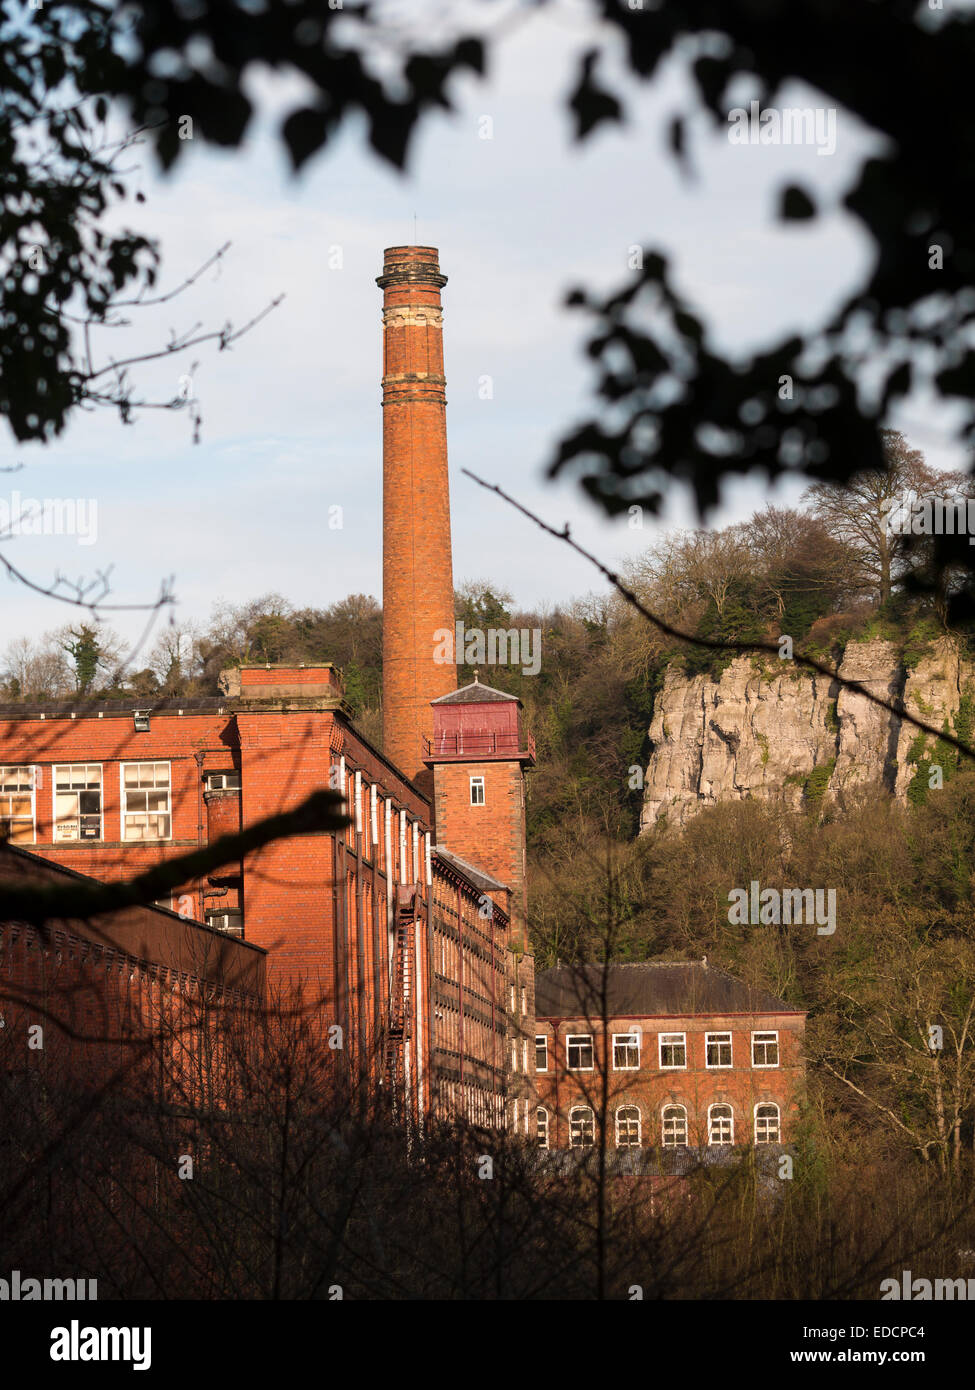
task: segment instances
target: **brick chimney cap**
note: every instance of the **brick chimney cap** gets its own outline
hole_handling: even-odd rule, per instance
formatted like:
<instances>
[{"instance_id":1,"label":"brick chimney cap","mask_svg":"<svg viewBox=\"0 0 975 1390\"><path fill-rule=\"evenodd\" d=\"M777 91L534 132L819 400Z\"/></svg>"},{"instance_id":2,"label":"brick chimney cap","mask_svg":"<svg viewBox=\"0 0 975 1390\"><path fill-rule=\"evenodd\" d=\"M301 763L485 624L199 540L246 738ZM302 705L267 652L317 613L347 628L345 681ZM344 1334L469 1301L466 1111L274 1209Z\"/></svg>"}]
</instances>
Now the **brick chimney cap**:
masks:
<instances>
[{"instance_id":1,"label":"brick chimney cap","mask_svg":"<svg viewBox=\"0 0 975 1390\"><path fill-rule=\"evenodd\" d=\"M410 284L419 284L431 287L442 288L447 282L447 277L440 273L438 248L425 246L399 246L386 248L384 254L383 274L375 279L380 288Z\"/></svg>"}]
</instances>

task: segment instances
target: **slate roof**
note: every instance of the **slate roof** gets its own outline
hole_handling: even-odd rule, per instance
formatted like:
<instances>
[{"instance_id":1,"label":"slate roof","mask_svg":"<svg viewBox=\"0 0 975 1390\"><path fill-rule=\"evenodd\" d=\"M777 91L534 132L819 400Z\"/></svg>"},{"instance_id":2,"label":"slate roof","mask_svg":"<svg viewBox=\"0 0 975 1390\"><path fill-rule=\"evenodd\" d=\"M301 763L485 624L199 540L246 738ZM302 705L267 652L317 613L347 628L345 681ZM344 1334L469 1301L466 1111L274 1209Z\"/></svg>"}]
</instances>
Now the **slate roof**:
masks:
<instances>
[{"instance_id":1,"label":"slate roof","mask_svg":"<svg viewBox=\"0 0 975 1390\"><path fill-rule=\"evenodd\" d=\"M598 1017L601 1012L602 971L608 970L607 1005L610 1016L652 1017L678 1015L802 1013L769 992L746 985L719 968L699 962L652 962L631 964L561 966L540 973L536 978L536 1017Z\"/></svg>"},{"instance_id":2,"label":"slate roof","mask_svg":"<svg viewBox=\"0 0 975 1390\"><path fill-rule=\"evenodd\" d=\"M522 703L518 697L498 690L475 681L431 702L435 705L460 704L475 704L497 702L511 702Z\"/></svg>"},{"instance_id":3,"label":"slate roof","mask_svg":"<svg viewBox=\"0 0 975 1390\"><path fill-rule=\"evenodd\" d=\"M435 846L433 852L469 880L476 887L488 892L509 889L508 885L496 879L440 846Z\"/></svg>"}]
</instances>

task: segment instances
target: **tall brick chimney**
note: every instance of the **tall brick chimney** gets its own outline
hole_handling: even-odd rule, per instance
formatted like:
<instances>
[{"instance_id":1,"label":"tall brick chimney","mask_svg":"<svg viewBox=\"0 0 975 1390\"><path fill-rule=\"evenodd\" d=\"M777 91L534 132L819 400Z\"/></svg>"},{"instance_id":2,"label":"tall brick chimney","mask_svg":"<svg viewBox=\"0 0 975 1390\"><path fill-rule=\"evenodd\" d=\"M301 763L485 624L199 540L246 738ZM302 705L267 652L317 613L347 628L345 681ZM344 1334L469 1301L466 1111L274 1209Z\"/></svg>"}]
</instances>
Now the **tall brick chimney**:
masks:
<instances>
[{"instance_id":1,"label":"tall brick chimney","mask_svg":"<svg viewBox=\"0 0 975 1390\"><path fill-rule=\"evenodd\" d=\"M441 290L447 279L440 272L437 248L405 246L385 249L383 273L376 281L383 290L383 725L384 753L406 774L432 795L432 776L423 763L422 735L433 736L432 701L456 688L456 665L434 659L438 630L454 631L453 589L446 435Z\"/></svg>"}]
</instances>

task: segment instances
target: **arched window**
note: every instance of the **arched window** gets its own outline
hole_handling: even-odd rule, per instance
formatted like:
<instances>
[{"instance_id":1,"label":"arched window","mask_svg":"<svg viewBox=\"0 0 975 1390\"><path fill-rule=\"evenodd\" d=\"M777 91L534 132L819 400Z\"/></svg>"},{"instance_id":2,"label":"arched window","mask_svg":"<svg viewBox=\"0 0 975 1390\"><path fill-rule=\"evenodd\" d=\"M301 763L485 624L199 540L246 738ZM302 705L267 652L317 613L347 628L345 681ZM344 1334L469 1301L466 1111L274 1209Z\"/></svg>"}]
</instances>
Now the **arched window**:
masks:
<instances>
[{"instance_id":1,"label":"arched window","mask_svg":"<svg viewBox=\"0 0 975 1390\"><path fill-rule=\"evenodd\" d=\"M639 1107L631 1105L618 1107L616 1114L616 1147L641 1147L641 1119Z\"/></svg>"},{"instance_id":2,"label":"arched window","mask_svg":"<svg viewBox=\"0 0 975 1390\"><path fill-rule=\"evenodd\" d=\"M709 1107L708 1116L708 1146L732 1145L734 1141L734 1124L732 1107L727 1104L713 1104Z\"/></svg>"},{"instance_id":3,"label":"arched window","mask_svg":"<svg viewBox=\"0 0 975 1390\"><path fill-rule=\"evenodd\" d=\"M538 1106L536 1112L536 1125L538 1146L544 1149L548 1149L549 1145L549 1114L547 1110L544 1106Z\"/></svg>"},{"instance_id":4,"label":"arched window","mask_svg":"<svg viewBox=\"0 0 975 1390\"><path fill-rule=\"evenodd\" d=\"M773 1103L762 1103L755 1106L755 1144L780 1142L780 1113L778 1105Z\"/></svg>"},{"instance_id":5,"label":"arched window","mask_svg":"<svg viewBox=\"0 0 975 1390\"><path fill-rule=\"evenodd\" d=\"M592 1108L587 1106L577 1106L569 1110L569 1137L570 1147L588 1147L594 1145L594 1116Z\"/></svg>"},{"instance_id":6,"label":"arched window","mask_svg":"<svg viewBox=\"0 0 975 1390\"><path fill-rule=\"evenodd\" d=\"M687 1111L683 1105L668 1105L663 1107L662 1116L662 1141L664 1147L674 1147L687 1146Z\"/></svg>"}]
</instances>

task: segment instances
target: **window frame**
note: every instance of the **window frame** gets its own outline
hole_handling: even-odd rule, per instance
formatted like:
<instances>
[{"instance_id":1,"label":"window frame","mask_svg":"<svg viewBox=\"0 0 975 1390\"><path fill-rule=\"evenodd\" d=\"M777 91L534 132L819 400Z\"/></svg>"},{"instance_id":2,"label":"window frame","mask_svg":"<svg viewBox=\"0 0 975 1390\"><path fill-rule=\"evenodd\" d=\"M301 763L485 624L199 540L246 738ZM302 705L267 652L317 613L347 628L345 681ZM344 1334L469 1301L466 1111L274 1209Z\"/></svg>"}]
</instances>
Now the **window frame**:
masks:
<instances>
[{"instance_id":1,"label":"window frame","mask_svg":"<svg viewBox=\"0 0 975 1390\"><path fill-rule=\"evenodd\" d=\"M781 1064L781 1056L779 1036L779 1030L754 1030L751 1034L751 1052L752 1068L757 1069L772 1069L779 1068ZM756 1047L760 1045L764 1047L770 1046L768 1039L774 1039L776 1062L755 1062ZM756 1040L762 1039L761 1044Z\"/></svg>"},{"instance_id":2,"label":"window frame","mask_svg":"<svg viewBox=\"0 0 975 1390\"><path fill-rule=\"evenodd\" d=\"M731 1030L722 1030L713 1032L705 1032L705 1066L707 1070L724 1070L733 1069L733 1034ZM729 1050L729 1059L728 1063L718 1062L712 1063L709 1059L709 1050L712 1045L712 1039L717 1040L713 1045L717 1047L727 1046Z\"/></svg>"},{"instance_id":3,"label":"window frame","mask_svg":"<svg viewBox=\"0 0 975 1390\"><path fill-rule=\"evenodd\" d=\"M642 1113L638 1105L631 1103L625 1103L617 1107L614 1115L616 1148L642 1148ZM635 1112L636 1118L636 1139L635 1143L620 1144L620 1118L623 1112ZM628 1126L632 1121L628 1118L625 1122Z\"/></svg>"},{"instance_id":4,"label":"window frame","mask_svg":"<svg viewBox=\"0 0 975 1390\"><path fill-rule=\"evenodd\" d=\"M120 840L125 843L160 843L173 841L173 788L172 761L167 759L140 759L120 763L119 768L120 792ZM168 812L130 812L127 808L127 800L128 790L125 783L125 772L128 767L165 766L168 771L168 784L167 788ZM169 833L165 836L126 837L126 815L166 814L169 822ZM154 790L160 790L154 786L146 789L137 787L131 788L133 792Z\"/></svg>"},{"instance_id":5,"label":"window frame","mask_svg":"<svg viewBox=\"0 0 975 1390\"><path fill-rule=\"evenodd\" d=\"M658 1038L658 1070L686 1070L688 1065L687 1057L688 1053L686 1032L672 1032L668 1033L659 1033ZM678 1064L672 1063L664 1063L663 1058L663 1051L666 1040L678 1039L680 1039L680 1045L683 1049L683 1062ZM668 1040L665 1044L672 1047L678 1045Z\"/></svg>"},{"instance_id":6,"label":"window frame","mask_svg":"<svg viewBox=\"0 0 975 1390\"><path fill-rule=\"evenodd\" d=\"M687 1107L679 1102L668 1102L661 1107L661 1148L675 1148L688 1147L688 1138L689 1132ZM669 1122L668 1111L675 1111L680 1112L680 1122L682 1126L683 1139L679 1141L668 1142L667 1127Z\"/></svg>"},{"instance_id":7,"label":"window frame","mask_svg":"<svg viewBox=\"0 0 975 1390\"><path fill-rule=\"evenodd\" d=\"M482 775L470 775L469 782L470 806L484 806L486 803L486 792L485 777ZM480 792L480 798L476 800L475 795L476 790Z\"/></svg>"},{"instance_id":8,"label":"window frame","mask_svg":"<svg viewBox=\"0 0 975 1390\"><path fill-rule=\"evenodd\" d=\"M550 1115L548 1109L543 1105L537 1105L536 1110L536 1144L541 1149L548 1150L550 1145ZM544 1142L542 1142L542 1135L544 1129Z\"/></svg>"},{"instance_id":9,"label":"window frame","mask_svg":"<svg viewBox=\"0 0 975 1390\"><path fill-rule=\"evenodd\" d=\"M105 841L105 779L104 764L91 762L77 763L56 764L52 766L52 791L51 795L52 821L52 840L56 843L84 843L92 841ZM78 767L87 768L97 767L99 774L99 831L97 837L82 837L81 830L80 791L74 793L72 789L59 793L64 796L74 794L79 796L79 807L77 819L79 834L74 837L57 836L59 823L57 810L58 786L58 775L60 771Z\"/></svg>"},{"instance_id":10,"label":"window frame","mask_svg":"<svg viewBox=\"0 0 975 1390\"><path fill-rule=\"evenodd\" d=\"M638 1027L624 1033L612 1033L613 1071L640 1071L642 1061L642 1032ZM635 1048L637 1059L635 1064L628 1064L622 1065L617 1063L617 1050L618 1040L632 1039L636 1042L620 1042L619 1045L629 1050Z\"/></svg>"},{"instance_id":11,"label":"window frame","mask_svg":"<svg viewBox=\"0 0 975 1390\"><path fill-rule=\"evenodd\" d=\"M753 1114L753 1135L755 1144L781 1144L782 1121L781 1116L781 1107L775 1102L769 1101L756 1102ZM759 1116L758 1111L764 1108L772 1108L775 1112L775 1138L762 1138L758 1137ZM762 1116L763 1121L770 1117Z\"/></svg>"},{"instance_id":12,"label":"window frame","mask_svg":"<svg viewBox=\"0 0 975 1390\"><path fill-rule=\"evenodd\" d=\"M241 772L237 769L207 771L204 775L206 780L205 790L209 792L218 791L241 791ZM212 785L212 779L220 777L224 779L223 785L219 786ZM236 777L236 785L228 786L225 780L229 777Z\"/></svg>"},{"instance_id":13,"label":"window frame","mask_svg":"<svg viewBox=\"0 0 975 1390\"><path fill-rule=\"evenodd\" d=\"M548 1073L548 1065L548 1035L544 1034L541 1035L535 1034L535 1068L536 1072ZM539 1043L541 1046L541 1050L544 1056L544 1066L538 1066Z\"/></svg>"},{"instance_id":14,"label":"window frame","mask_svg":"<svg viewBox=\"0 0 975 1390\"><path fill-rule=\"evenodd\" d=\"M575 1105L570 1108L568 1113L569 1133L569 1148L590 1148L595 1147L595 1114L592 1106L586 1105ZM573 1125L583 1125L587 1124L591 1127L589 1143L573 1143ZM576 1120L576 1115L581 1116L588 1115L588 1121L584 1119Z\"/></svg>"},{"instance_id":15,"label":"window frame","mask_svg":"<svg viewBox=\"0 0 975 1390\"><path fill-rule=\"evenodd\" d=\"M708 1147L734 1147L734 1127L735 1123L733 1106L727 1102L715 1102L709 1105L707 1114L708 1132ZM722 1109L730 1112L729 1117L722 1116L720 1122L730 1124L730 1139L717 1141L714 1137L714 1127L713 1112L717 1109Z\"/></svg>"},{"instance_id":16,"label":"window frame","mask_svg":"<svg viewBox=\"0 0 975 1390\"><path fill-rule=\"evenodd\" d=\"M37 808L38 764L2 764L0 768L0 776L4 773L25 771L28 775L31 812L30 818L31 826L31 838L29 842L16 840L11 833L8 842L13 845L30 843L37 844ZM15 823L26 824L26 817L16 817L0 814L0 820L6 821L11 830ZM7 792L0 789L0 798L8 797L12 799L26 794L23 787L16 790Z\"/></svg>"},{"instance_id":17,"label":"window frame","mask_svg":"<svg viewBox=\"0 0 975 1390\"><path fill-rule=\"evenodd\" d=\"M566 1035L566 1071L593 1071L595 1067L595 1059L594 1036L590 1033L586 1034L577 1033ZM591 1063L587 1066L573 1066L570 1059L570 1049L573 1045L582 1046L588 1046ZM585 1040L585 1043L574 1044L576 1039Z\"/></svg>"}]
</instances>

